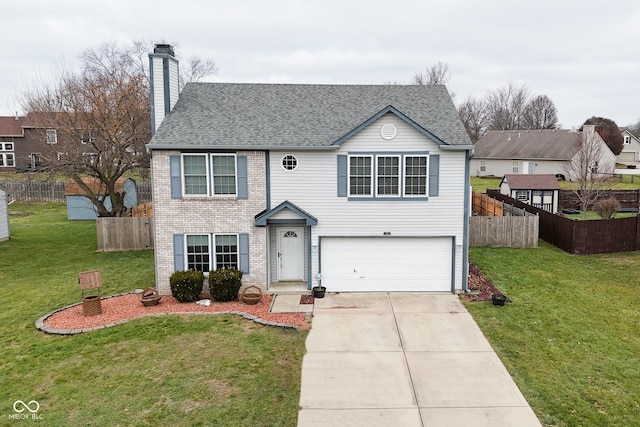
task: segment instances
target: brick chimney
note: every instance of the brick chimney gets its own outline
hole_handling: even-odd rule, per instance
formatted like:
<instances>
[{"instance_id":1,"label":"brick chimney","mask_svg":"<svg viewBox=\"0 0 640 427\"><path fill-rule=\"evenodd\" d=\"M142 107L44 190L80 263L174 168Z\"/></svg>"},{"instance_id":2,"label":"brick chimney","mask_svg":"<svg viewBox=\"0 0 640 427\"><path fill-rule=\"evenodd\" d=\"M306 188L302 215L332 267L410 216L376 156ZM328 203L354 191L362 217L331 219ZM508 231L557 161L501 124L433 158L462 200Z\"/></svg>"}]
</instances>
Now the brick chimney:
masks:
<instances>
[{"instance_id":1,"label":"brick chimney","mask_svg":"<svg viewBox=\"0 0 640 427\"><path fill-rule=\"evenodd\" d=\"M152 132L153 134L160 125L165 117L173 108L178 99L179 91L178 77L179 73L179 62L174 56L174 52L172 46L168 44L156 44L154 48L154 52L149 54L150 68L150 89Z\"/></svg>"}]
</instances>

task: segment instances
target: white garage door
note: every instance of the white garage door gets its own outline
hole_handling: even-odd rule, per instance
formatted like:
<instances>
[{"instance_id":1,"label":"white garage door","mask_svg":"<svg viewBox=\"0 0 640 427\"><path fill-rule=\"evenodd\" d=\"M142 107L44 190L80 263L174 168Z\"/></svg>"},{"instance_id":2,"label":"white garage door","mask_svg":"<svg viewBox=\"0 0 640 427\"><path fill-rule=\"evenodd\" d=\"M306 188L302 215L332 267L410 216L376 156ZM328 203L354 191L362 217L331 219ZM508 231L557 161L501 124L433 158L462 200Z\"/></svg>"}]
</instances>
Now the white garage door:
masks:
<instances>
[{"instance_id":1,"label":"white garage door","mask_svg":"<svg viewBox=\"0 0 640 427\"><path fill-rule=\"evenodd\" d=\"M321 258L322 284L327 287L327 292L357 291L451 291L452 259L452 238L446 237L412 238L392 237L381 238L365 237L327 237L321 239Z\"/></svg>"}]
</instances>

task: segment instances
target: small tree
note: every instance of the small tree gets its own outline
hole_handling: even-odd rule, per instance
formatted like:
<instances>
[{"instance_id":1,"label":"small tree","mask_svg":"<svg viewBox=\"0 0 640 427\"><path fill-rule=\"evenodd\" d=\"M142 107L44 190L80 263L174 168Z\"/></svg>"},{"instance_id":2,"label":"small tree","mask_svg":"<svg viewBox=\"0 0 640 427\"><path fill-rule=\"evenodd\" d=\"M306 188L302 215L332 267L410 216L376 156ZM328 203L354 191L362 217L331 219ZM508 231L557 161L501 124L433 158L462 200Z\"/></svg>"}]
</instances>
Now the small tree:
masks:
<instances>
[{"instance_id":1,"label":"small tree","mask_svg":"<svg viewBox=\"0 0 640 427\"><path fill-rule=\"evenodd\" d=\"M595 125L596 132L601 136L612 152L617 155L623 150L624 139L617 125L613 120L605 118L593 116L585 121L583 125Z\"/></svg>"},{"instance_id":2,"label":"small tree","mask_svg":"<svg viewBox=\"0 0 640 427\"><path fill-rule=\"evenodd\" d=\"M609 219L614 218L616 212L621 208L621 204L616 198L610 198L597 201L593 206L593 208L598 214L602 219Z\"/></svg>"},{"instance_id":3,"label":"small tree","mask_svg":"<svg viewBox=\"0 0 640 427\"><path fill-rule=\"evenodd\" d=\"M580 204L580 209L583 214L583 219L587 219L587 211L590 205L594 203L606 189L605 184L608 176L599 171L599 162L603 158L603 153L606 148L602 143L596 132L586 133L583 132L582 137L579 143L579 148L573 158L565 163L564 171L567 177L572 181L577 182L577 187L572 190L578 199Z\"/></svg>"}]
</instances>

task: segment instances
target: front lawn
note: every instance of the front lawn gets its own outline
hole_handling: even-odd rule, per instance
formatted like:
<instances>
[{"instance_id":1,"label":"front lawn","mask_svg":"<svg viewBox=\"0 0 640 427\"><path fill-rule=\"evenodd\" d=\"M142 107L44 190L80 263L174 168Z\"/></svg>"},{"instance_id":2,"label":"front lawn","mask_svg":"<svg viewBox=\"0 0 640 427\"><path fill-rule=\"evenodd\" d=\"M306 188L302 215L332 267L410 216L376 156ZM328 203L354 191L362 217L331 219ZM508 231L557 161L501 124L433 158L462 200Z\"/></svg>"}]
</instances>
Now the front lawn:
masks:
<instances>
[{"instance_id":1,"label":"front lawn","mask_svg":"<svg viewBox=\"0 0 640 427\"><path fill-rule=\"evenodd\" d=\"M47 335L34 329L35 320L47 312L79 301L81 296L77 280L78 271L101 269L104 285L103 296L154 286L153 251L97 253L94 221L67 221L64 204L12 204L9 211L34 212L30 215L10 217L12 239L0 243L0 380L0 415L4 422L21 422L8 417L16 414L13 407L15 401L37 401L40 406L41 425L143 425L294 426L297 419L300 383L300 370L306 334L266 327L232 315L196 316L166 316L140 319L108 329L67 337Z\"/></svg>"},{"instance_id":2,"label":"front lawn","mask_svg":"<svg viewBox=\"0 0 640 427\"><path fill-rule=\"evenodd\" d=\"M470 303L466 305L508 369L541 421L547 426L636 426L640 418L640 372L637 365L640 352L640 305L638 295L638 272L640 268L640 252L587 256L573 256L542 242L536 249L472 248L469 257L513 302L499 308L489 303Z\"/></svg>"}]
</instances>

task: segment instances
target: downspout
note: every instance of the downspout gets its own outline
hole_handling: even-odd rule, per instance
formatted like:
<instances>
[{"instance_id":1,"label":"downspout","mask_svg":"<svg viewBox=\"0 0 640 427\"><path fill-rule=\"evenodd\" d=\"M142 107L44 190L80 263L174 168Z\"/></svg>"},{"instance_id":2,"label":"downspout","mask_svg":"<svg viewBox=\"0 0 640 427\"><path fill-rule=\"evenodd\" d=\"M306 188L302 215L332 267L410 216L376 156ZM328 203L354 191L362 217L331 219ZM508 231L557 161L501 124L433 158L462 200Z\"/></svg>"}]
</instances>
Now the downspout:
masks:
<instances>
[{"instance_id":1,"label":"downspout","mask_svg":"<svg viewBox=\"0 0 640 427\"><path fill-rule=\"evenodd\" d=\"M463 242L462 243L463 254L462 259L462 288L463 292L468 292L469 251L469 225L471 213L470 208L470 196L471 198L470 189L470 168L471 150L467 150L465 154L465 179L464 202Z\"/></svg>"}]
</instances>

